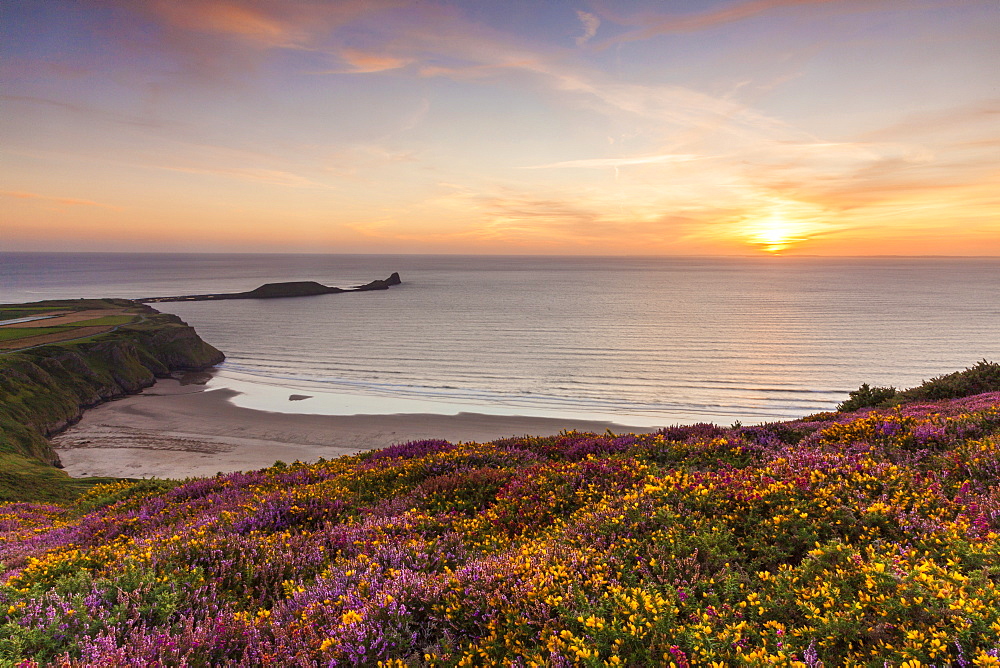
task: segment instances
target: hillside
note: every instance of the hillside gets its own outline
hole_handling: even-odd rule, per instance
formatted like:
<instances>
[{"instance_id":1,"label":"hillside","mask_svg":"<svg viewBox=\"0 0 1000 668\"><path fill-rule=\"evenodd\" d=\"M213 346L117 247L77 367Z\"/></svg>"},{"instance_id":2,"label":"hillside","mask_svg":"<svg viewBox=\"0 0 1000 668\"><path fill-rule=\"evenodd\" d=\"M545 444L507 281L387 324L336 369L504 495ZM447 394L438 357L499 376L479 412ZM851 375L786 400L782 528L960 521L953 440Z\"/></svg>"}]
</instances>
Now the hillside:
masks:
<instances>
[{"instance_id":1,"label":"hillside","mask_svg":"<svg viewBox=\"0 0 1000 668\"><path fill-rule=\"evenodd\" d=\"M0 661L34 660L72 665L359 665L674 666L997 665L1000 642L1000 490L1000 392L970 397L814 416L799 421L748 427L685 426L646 435L564 433L556 436L514 438L483 444L422 440L342 459L185 481L120 482L95 487L72 505L11 504L0 508L0 561L5 571L1 593Z\"/></svg>"},{"instance_id":2,"label":"hillside","mask_svg":"<svg viewBox=\"0 0 1000 668\"><path fill-rule=\"evenodd\" d=\"M52 465L58 465L58 458L45 438L79 419L83 409L113 398L139 391L175 371L207 368L225 359L221 352L200 339L193 329L176 317L130 301L105 299L55 301L0 306L0 341L7 344L6 350L0 351L0 500L71 500L94 481L72 480Z\"/></svg>"}]
</instances>

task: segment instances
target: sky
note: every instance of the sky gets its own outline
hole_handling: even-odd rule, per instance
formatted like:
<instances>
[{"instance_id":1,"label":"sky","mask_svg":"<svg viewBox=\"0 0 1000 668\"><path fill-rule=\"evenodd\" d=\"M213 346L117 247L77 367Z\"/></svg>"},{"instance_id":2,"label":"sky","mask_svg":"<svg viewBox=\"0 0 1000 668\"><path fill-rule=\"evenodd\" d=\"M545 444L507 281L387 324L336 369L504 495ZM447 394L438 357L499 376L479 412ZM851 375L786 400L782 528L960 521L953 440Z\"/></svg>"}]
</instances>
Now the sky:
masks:
<instances>
[{"instance_id":1,"label":"sky","mask_svg":"<svg viewBox=\"0 0 1000 668\"><path fill-rule=\"evenodd\" d=\"M658 255L1000 255L1000 3L996 0L471 0L467 2L384 0L18 0L0 3L0 251L122 251Z\"/></svg>"}]
</instances>

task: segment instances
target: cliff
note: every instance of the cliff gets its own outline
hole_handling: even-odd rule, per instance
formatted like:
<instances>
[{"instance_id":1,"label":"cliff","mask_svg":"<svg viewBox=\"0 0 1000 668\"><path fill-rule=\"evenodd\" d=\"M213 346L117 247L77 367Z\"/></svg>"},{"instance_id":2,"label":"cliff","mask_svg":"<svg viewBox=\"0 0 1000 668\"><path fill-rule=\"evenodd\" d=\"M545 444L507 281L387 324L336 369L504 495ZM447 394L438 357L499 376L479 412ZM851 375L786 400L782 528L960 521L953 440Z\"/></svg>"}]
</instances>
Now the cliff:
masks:
<instances>
[{"instance_id":1,"label":"cliff","mask_svg":"<svg viewBox=\"0 0 1000 668\"><path fill-rule=\"evenodd\" d=\"M76 422L84 409L114 398L139 391L175 371L202 369L215 365L225 359L222 353L199 338L195 330L173 315L160 313L149 307L138 307L138 321L94 337L42 346L0 355L0 499L29 497L38 476L51 478L54 471L38 470L37 464L59 466L59 460L46 438Z\"/></svg>"}]
</instances>

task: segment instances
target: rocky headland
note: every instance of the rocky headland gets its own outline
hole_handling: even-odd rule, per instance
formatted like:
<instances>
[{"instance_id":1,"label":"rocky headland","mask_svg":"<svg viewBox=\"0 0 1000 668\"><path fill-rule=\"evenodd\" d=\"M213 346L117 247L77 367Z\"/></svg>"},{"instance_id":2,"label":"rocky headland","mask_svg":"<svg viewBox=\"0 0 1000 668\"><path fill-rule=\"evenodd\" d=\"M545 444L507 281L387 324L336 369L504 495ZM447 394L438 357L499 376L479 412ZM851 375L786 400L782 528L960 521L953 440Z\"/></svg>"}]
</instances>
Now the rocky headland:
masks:
<instances>
[{"instance_id":1,"label":"rocky headland","mask_svg":"<svg viewBox=\"0 0 1000 668\"><path fill-rule=\"evenodd\" d=\"M246 299L265 299L299 297L362 291L385 290L394 285L398 285L402 282L398 273L394 271L387 279L377 279L366 284L346 289L332 286L327 286L314 281L303 281L270 283L259 286L253 290L236 293L223 293L143 298L134 301L142 303L157 303L183 301L200 301Z\"/></svg>"}]
</instances>

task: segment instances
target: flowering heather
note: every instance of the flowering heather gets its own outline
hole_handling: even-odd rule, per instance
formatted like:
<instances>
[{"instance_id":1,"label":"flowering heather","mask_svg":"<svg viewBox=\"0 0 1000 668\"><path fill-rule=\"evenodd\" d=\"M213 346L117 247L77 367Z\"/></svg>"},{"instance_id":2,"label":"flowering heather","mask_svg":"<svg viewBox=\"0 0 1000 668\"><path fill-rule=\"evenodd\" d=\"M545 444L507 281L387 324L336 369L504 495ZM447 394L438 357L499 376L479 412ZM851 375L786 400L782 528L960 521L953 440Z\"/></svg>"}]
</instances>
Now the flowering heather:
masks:
<instances>
[{"instance_id":1,"label":"flowering heather","mask_svg":"<svg viewBox=\"0 0 1000 668\"><path fill-rule=\"evenodd\" d=\"M537 666L835 666L1000 666L1000 394L845 414L823 414L788 423L728 428L700 425L625 436L573 433L479 443L415 442L335 460L294 464L179 483L164 481L122 482L96 487L71 507L15 503L0 507L0 664L8 665Z\"/></svg>"}]
</instances>

